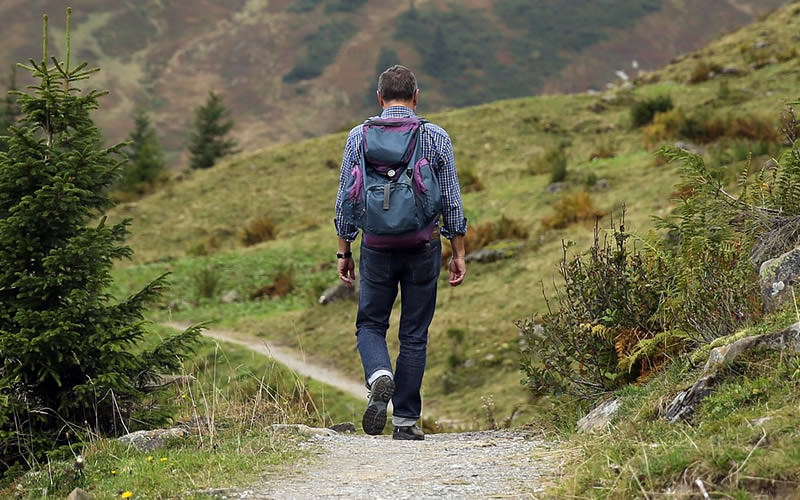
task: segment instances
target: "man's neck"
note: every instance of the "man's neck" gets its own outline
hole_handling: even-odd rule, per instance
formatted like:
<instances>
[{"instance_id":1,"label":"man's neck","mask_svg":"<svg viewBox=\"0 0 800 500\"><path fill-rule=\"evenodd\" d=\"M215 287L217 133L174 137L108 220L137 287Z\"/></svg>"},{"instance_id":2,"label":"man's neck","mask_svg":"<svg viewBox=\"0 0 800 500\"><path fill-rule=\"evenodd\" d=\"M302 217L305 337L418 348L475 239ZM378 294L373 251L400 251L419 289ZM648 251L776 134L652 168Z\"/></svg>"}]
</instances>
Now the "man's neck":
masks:
<instances>
[{"instance_id":1,"label":"man's neck","mask_svg":"<svg viewBox=\"0 0 800 500\"><path fill-rule=\"evenodd\" d=\"M402 106L412 110L413 111L415 111L415 107L413 103L412 102L404 101L393 101L389 102L385 102L383 108L384 110L390 107L397 106Z\"/></svg>"}]
</instances>

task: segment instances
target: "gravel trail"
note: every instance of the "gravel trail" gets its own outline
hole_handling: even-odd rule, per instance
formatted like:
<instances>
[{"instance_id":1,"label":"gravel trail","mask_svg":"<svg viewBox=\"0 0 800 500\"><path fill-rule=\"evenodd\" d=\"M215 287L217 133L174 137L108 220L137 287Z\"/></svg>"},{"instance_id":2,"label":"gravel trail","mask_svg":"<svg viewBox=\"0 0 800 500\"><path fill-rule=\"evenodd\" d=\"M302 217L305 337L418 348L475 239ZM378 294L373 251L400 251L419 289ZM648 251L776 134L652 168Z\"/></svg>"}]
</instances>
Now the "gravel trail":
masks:
<instances>
[{"instance_id":1,"label":"gravel trail","mask_svg":"<svg viewBox=\"0 0 800 500\"><path fill-rule=\"evenodd\" d=\"M467 499L506 498L535 499L560 466L559 451L550 451L550 444L522 432L508 431L484 431L480 432L429 434L422 442L393 441L390 436L376 436L356 435L314 436L302 445L314 453L312 457L297 464L294 470L265 480L263 484L236 491L227 490L221 497L227 498L264 500L269 499Z\"/></svg>"}]
</instances>

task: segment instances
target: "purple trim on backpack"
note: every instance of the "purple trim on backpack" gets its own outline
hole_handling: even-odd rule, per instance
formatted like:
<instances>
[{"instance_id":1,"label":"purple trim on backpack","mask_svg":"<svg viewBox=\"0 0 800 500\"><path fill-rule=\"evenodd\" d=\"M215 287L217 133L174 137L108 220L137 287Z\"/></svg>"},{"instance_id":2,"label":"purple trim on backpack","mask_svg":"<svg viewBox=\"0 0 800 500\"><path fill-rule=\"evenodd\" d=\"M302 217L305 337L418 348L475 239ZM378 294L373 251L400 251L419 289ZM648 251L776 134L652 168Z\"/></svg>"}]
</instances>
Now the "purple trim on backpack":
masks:
<instances>
[{"instance_id":1,"label":"purple trim on backpack","mask_svg":"<svg viewBox=\"0 0 800 500\"><path fill-rule=\"evenodd\" d=\"M350 190L348 194L349 200L354 201L360 199L363 191L363 187L362 172L360 166L356 165L351 170L353 178L353 185Z\"/></svg>"},{"instance_id":2,"label":"purple trim on backpack","mask_svg":"<svg viewBox=\"0 0 800 500\"><path fill-rule=\"evenodd\" d=\"M413 171L413 180L418 190L426 194L429 190L427 186L425 186L422 176L421 170L422 166L430 164L426 158L421 158L415 165Z\"/></svg>"},{"instance_id":3,"label":"purple trim on backpack","mask_svg":"<svg viewBox=\"0 0 800 500\"><path fill-rule=\"evenodd\" d=\"M397 236L381 236L363 233L363 241L366 246L372 249L384 250L399 249L405 249L419 247L430 241L437 226L435 219L429 226L415 233L408 234Z\"/></svg>"},{"instance_id":4,"label":"purple trim on backpack","mask_svg":"<svg viewBox=\"0 0 800 500\"><path fill-rule=\"evenodd\" d=\"M389 118L374 121L370 120L363 125L363 139L362 144L364 155L368 150L367 133L370 127L391 128L393 132L401 132L415 131L420 128L421 122L415 118ZM417 136L415 133L411 140L408 148L403 158L400 163L408 163L414 150L416 145ZM391 166L376 165L371 163L369 164L375 167L380 167L381 169L375 168L385 176ZM381 170L385 167L385 170Z\"/></svg>"}]
</instances>

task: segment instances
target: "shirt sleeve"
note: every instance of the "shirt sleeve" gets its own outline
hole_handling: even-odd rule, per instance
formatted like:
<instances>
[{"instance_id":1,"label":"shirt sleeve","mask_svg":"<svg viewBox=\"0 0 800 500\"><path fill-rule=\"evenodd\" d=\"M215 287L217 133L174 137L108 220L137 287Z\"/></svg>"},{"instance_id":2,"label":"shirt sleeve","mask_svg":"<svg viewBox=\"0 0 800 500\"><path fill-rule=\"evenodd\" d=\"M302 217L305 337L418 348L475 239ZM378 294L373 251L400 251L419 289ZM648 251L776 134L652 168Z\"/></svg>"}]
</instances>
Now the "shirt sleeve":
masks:
<instances>
[{"instance_id":1,"label":"shirt sleeve","mask_svg":"<svg viewBox=\"0 0 800 500\"><path fill-rule=\"evenodd\" d=\"M465 218L460 188L455 162L453 147L450 137L442 130L442 134L435 138L438 153L438 176L441 190L443 223L442 235L449 240L458 235L465 235L467 230L467 219Z\"/></svg>"},{"instance_id":2,"label":"shirt sleeve","mask_svg":"<svg viewBox=\"0 0 800 500\"><path fill-rule=\"evenodd\" d=\"M356 139L354 134L350 134L346 142L342 160L338 190L335 207L335 216L334 223L338 237L351 242L355 240L358 234L358 228L344 220L342 213L342 207L346 194L346 184L350 177L351 169L360 164L356 149Z\"/></svg>"}]
</instances>

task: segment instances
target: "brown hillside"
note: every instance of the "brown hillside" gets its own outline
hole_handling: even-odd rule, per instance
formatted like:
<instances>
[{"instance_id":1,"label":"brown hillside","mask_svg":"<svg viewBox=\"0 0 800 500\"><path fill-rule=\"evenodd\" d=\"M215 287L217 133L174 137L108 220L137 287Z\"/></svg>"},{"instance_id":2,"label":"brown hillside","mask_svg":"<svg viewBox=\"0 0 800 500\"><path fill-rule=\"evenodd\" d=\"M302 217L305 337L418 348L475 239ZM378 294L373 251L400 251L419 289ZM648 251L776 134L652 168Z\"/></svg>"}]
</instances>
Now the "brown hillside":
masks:
<instances>
[{"instance_id":1,"label":"brown hillside","mask_svg":"<svg viewBox=\"0 0 800 500\"><path fill-rule=\"evenodd\" d=\"M543 34L508 27L509 20L500 19L496 6L505 0L386 2L376 0L337 2L354 12L328 11L329 0L194 0L120 2L74 0L73 43L78 58L100 66L104 71L92 83L111 90L97 119L109 140L123 140L132 126L132 111L137 105L152 113L161 138L174 159L184 149L193 108L201 103L210 89L223 92L237 122L235 133L244 150L315 136L344 127L371 111L371 90L381 48L391 47L399 59L416 68L424 93L423 112L510 97L532 95L541 90L579 91L612 79L614 71L638 59L650 69L685 51L697 48L720 32L740 26L785 1L779 0L665 1L662 10L637 18L629 28L604 30L606 40L561 55L563 69L540 66L541 52L526 65L514 54L516 39L535 45ZM425 74L422 56L409 38L396 35L396 25L412 4L423 15L435 8L446 11L460 6L464 15L478 19L485 32L475 33L497 45L484 61L474 60L451 80ZM53 39L63 34L63 3L55 0L0 0L0 18L4 20L0 38L0 67L40 56L40 15L50 13ZM348 37L319 76L289 83L286 76L308 50L307 38L333 22L332 35ZM497 69L510 68L519 83L498 95L491 87L507 77ZM461 47L451 27L442 32L450 51L475 51L476 47ZM292 12L299 5L312 5L307 12ZM653 32L663 41L655 44ZM451 89L458 85L465 95Z\"/></svg>"}]
</instances>

